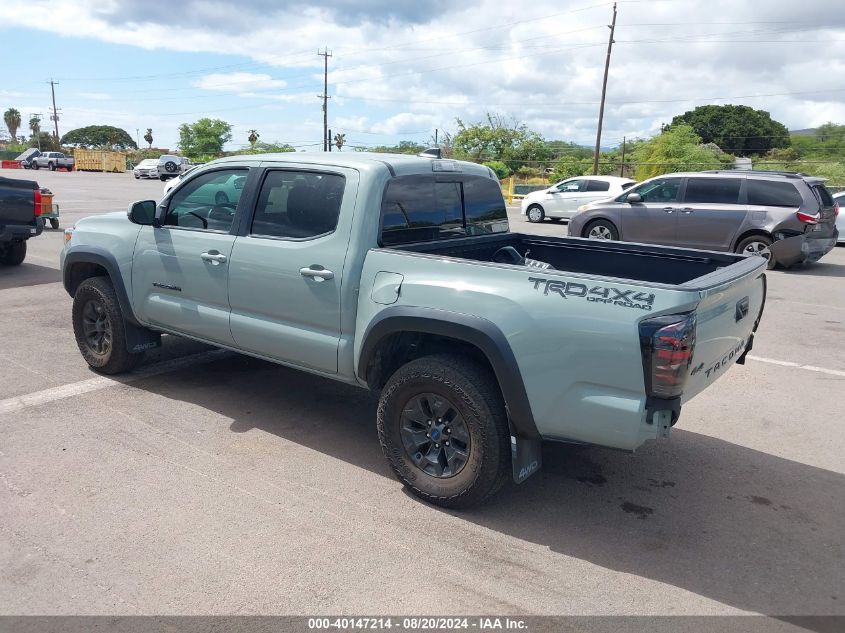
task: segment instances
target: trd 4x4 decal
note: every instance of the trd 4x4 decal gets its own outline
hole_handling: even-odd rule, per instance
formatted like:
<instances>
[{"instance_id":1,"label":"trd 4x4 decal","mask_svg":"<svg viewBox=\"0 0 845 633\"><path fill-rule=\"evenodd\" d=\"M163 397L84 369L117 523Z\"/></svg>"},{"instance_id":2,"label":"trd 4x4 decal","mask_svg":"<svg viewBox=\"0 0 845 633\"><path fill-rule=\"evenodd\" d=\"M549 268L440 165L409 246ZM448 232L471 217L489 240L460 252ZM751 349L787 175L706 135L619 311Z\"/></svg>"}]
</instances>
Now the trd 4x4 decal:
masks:
<instances>
[{"instance_id":1,"label":"trd 4x4 decal","mask_svg":"<svg viewBox=\"0 0 845 633\"><path fill-rule=\"evenodd\" d=\"M571 297L585 299L590 302L597 302L644 310L651 312L656 295L639 292L633 289L627 290L601 286L590 286L581 283L560 281L533 277L529 277L529 282L533 283L535 291L542 289L544 296L553 293L565 299Z\"/></svg>"}]
</instances>

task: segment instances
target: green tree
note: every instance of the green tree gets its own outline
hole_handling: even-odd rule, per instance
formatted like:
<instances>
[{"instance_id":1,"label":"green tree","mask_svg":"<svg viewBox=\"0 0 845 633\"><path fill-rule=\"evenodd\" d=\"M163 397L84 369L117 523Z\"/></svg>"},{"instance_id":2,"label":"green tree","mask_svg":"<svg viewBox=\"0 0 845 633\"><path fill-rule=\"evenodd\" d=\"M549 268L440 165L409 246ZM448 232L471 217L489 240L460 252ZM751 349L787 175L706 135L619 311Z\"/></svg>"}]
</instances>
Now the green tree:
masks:
<instances>
[{"instance_id":1,"label":"green tree","mask_svg":"<svg viewBox=\"0 0 845 633\"><path fill-rule=\"evenodd\" d=\"M4 121L9 131L13 144L16 140L17 130L20 128L22 119L19 110L10 107L4 114Z\"/></svg>"},{"instance_id":2,"label":"green tree","mask_svg":"<svg viewBox=\"0 0 845 633\"><path fill-rule=\"evenodd\" d=\"M250 147L235 152L234 155L251 154L276 153L296 152L296 148L288 144L284 144L260 142L257 142Z\"/></svg>"},{"instance_id":3,"label":"green tree","mask_svg":"<svg viewBox=\"0 0 845 633\"><path fill-rule=\"evenodd\" d=\"M641 180L666 173L688 170L699 170L723 168L732 164L733 157L710 146L703 145L701 137L697 135L691 126L680 124L670 126L662 133L640 144L634 149L632 158L636 166L636 179Z\"/></svg>"},{"instance_id":4,"label":"green tree","mask_svg":"<svg viewBox=\"0 0 845 633\"><path fill-rule=\"evenodd\" d=\"M499 180L502 180L508 177L512 173L510 168L504 162L498 161L489 161L482 164L491 169L496 175Z\"/></svg>"},{"instance_id":5,"label":"green tree","mask_svg":"<svg viewBox=\"0 0 845 633\"><path fill-rule=\"evenodd\" d=\"M761 155L773 148L786 148L790 141L788 130L783 124L772 119L768 112L741 105L704 105L673 118L672 125L684 124L689 125L704 143L715 143L724 151L743 156Z\"/></svg>"},{"instance_id":6,"label":"green tree","mask_svg":"<svg viewBox=\"0 0 845 633\"><path fill-rule=\"evenodd\" d=\"M89 148L100 148L114 150L138 149L136 143L125 130L113 126L103 125L95 125L69 131L61 139L61 144Z\"/></svg>"},{"instance_id":7,"label":"green tree","mask_svg":"<svg viewBox=\"0 0 845 633\"><path fill-rule=\"evenodd\" d=\"M386 145L376 146L369 148L358 146L354 147L355 151L365 151L381 153L410 154L414 155L420 153L427 147L414 141L403 140L396 145L390 146Z\"/></svg>"},{"instance_id":8,"label":"green tree","mask_svg":"<svg viewBox=\"0 0 845 633\"><path fill-rule=\"evenodd\" d=\"M48 151L60 151L61 148L54 135L44 131L39 131L38 133L31 136L28 142L28 146L34 148L40 148L41 152Z\"/></svg>"},{"instance_id":9,"label":"green tree","mask_svg":"<svg viewBox=\"0 0 845 633\"><path fill-rule=\"evenodd\" d=\"M509 120L499 114L487 113L487 121L467 125L460 119L456 119L458 130L453 139L453 151L456 158L479 162L486 160L504 160L507 152L524 142L529 136L529 131L525 125L515 120Z\"/></svg>"},{"instance_id":10,"label":"green tree","mask_svg":"<svg viewBox=\"0 0 845 633\"><path fill-rule=\"evenodd\" d=\"M28 126L31 131L31 136L35 137L40 131L40 117L37 115L32 115L29 120Z\"/></svg>"},{"instance_id":11,"label":"green tree","mask_svg":"<svg viewBox=\"0 0 845 633\"><path fill-rule=\"evenodd\" d=\"M248 140L250 144L250 145L254 147L258 140L260 136L260 134L254 129L250 129L249 132Z\"/></svg>"},{"instance_id":12,"label":"green tree","mask_svg":"<svg viewBox=\"0 0 845 633\"><path fill-rule=\"evenodd\" d=\"M152 149L153 137L153 131L151 128L147 128L146 132L143 138L147 143L148 141L148 149Z\"/></svg>"},{"instance_id":13,"label":"green tree","mask_svg":"<svg viewBox=\"0 0 845 633\"><path fill-rule=\"evenodd\" d=\"M208 155L218 155L222 153L224 144L231 140L231 125L224 121L218 119L202 118L192 124L183 124L179 126L179 149L185 155L192 158Z\"/></svg>"}]
</instances>

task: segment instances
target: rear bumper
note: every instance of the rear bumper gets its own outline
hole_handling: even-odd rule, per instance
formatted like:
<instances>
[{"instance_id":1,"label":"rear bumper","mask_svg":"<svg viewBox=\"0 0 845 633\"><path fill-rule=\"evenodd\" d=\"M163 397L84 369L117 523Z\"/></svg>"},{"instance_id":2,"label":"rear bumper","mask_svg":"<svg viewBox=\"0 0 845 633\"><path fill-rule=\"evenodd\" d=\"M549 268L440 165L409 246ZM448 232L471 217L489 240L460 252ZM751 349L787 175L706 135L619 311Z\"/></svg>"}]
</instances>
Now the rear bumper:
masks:
<instances>
[{"instance_id":1,"label":"rear bumper","mask_svg":"<svg viewBox=\"0 0 845 633\"><path fill-rule=\"evenodd\" d=\"M839 237L838 231L835 227L832 235L824 237L814 237L812 232L799 235L774 242L770 248L771 252L777 263L785 267L803 263L817 261L835 247Z\"/></svg>"},{"instance_id":2,"label":"rear bumper","mask_svg":"<svg viewBox=\"0 0 845 633\"><path fill-rule=\"evenodd\" d=\"M0 243L19 240L25 240L40 235L43 231L44 223L42 219L38 217L34 226L31 224L10 224L0 227Z\"/></svg>"}]
</instances>

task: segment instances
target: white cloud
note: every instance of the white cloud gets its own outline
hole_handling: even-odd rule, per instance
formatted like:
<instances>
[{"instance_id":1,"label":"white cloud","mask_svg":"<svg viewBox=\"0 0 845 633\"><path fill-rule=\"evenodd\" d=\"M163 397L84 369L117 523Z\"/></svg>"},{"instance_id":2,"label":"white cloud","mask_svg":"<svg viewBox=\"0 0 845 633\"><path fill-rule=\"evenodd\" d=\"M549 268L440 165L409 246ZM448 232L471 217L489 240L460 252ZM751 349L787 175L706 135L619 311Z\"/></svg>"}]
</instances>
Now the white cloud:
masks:
<instances>
[{"instance_id":1,"label":"white cloud","mask_svg":"<svg viewBox=\"0 0 845 633\"><path fill-rule=\"evenodd\" d=\"M284 81L272 78L269 74L241 72L233 72L229 73L214 73L205 75L191 84L195 87L206 90L223 91L237 93L243 93L255 90L269 90L275 88L284 88L288 83Z\"/></svg>"},{"instance_id":2,"label":"white cloud","mask_svg":"<svg viewBox=\"0 0 845 633\"><path fill-rule=\"evenodd\" d=\"M454 118L478 122L489 111L513 115L550 138L562 138L590 145L594 138L607 38L610 4L537 0L529 5L488 0L461 3L451 2L401 3L388 0L334 0L318 3L242 0L239 4L189 0L159 10L157 3L140 4L124 0L4 0L4 24L60 33L72 22L77 33L105 41L151 49L236 55L248 59L237 72L213 72L193 81L196 88L254 100L257 109L267 113L265 129L276 125L287 137L302 133L302 107L312 105L318 118L323 61L315 52L327 45L334 52L330 62L330 126L388 136L437 127L455 130ZM791 128L803 128L829 120L845 121L845 17L840 0L805 0L796 14L794 2L770 0L761 12L758 3L729 0L689 0L652 2L620 3L604 126L605 145L617 142L624 136L648 135L679 113L705 103L744 103L767 111ZM203 100L211 115L227 105Z\"/></svg>"}]
</instances>

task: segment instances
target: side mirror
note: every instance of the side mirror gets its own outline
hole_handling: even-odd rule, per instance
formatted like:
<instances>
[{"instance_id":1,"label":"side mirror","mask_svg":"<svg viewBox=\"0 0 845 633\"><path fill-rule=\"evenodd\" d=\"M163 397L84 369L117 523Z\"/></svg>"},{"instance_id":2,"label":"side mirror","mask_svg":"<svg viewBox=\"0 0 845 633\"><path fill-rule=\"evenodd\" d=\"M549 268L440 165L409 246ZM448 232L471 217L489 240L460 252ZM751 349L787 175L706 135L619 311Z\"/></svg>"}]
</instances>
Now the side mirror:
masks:
<instances>
[{"instance_id":1,"label":"side mirror","mask_svg":"<svg viewBox=\"0 0 845 633\"><path fill-rule=\"evenodd\" d=\"M636 192L632 192L627 195L626 202L630 204L633 204L642 202L642 198L640 194Z\"/></svg>"},{"instance_id":2,"label":"side mirror","mask_svg":"<svg viewBox=\"0 0 845 633\"><path fill-rule=\"evenodd\" d=\"M130 221L136 224L144 226L153 225L155 220L157 206L155 201L150 200L136 202L130 205L127 215Z\"/></svg>"},{"instance_id":3,"label":"side mirror","mask_svg":"<svg viewBox=\"0 0 845 633\"><path fill-rule=\"evenodd\" d=\"M552 194L559 193L559 191L556 187L552 187L548 189L547 188L546 193Z\"/></svg>"}]
</instances>

